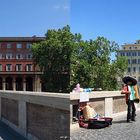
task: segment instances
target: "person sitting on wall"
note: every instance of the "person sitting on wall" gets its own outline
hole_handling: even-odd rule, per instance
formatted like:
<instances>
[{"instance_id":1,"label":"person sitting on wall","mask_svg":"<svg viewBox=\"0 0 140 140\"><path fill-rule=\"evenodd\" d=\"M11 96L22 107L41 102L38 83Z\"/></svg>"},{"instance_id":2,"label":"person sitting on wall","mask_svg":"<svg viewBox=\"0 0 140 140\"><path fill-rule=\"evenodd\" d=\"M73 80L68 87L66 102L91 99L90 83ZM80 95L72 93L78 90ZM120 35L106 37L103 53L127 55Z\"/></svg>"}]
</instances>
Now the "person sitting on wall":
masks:
<instances>
[{"instance_id":1,"label":"person sitting on wall","mask_svg":"<svg viewBox=\"0 0 140 140\"><path fill-rule=\"evenodd\" d=\"M135 104L133 103L137 102L138 103L139 101L138 88L136 84L137 84L137 80L134 78L130 76L125 76L122 80L125 84L121 92L121 94L125 94L125 96L127 107L127 122L130 122L130 120L133 121L135 121L136 111Z\"/></svg>"}]
</instances>

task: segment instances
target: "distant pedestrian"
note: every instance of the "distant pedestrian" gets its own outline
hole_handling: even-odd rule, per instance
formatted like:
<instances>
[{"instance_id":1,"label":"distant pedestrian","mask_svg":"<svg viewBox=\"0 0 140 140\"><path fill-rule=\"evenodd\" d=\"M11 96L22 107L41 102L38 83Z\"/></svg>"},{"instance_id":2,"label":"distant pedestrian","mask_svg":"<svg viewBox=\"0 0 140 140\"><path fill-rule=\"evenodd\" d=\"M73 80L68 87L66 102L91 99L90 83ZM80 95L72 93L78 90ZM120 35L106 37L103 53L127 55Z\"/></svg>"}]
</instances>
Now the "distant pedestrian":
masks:
<instances>
[{"instance_id":1,"label":"distant pedestrian","mask_svg":"<svg viewBox=\"0 0 140 140\"><path fill-rule=\"evenodd\" d=\"M126 101L127 107L127 122L130 122L130 120L133 121L135 121L136 111L135 104L133 103L138 102L139 102L139 97L137 84L137 80L134 78L130 76L126 76L122 79L125 84L121 92L121 94L125 94Z\"/></svg>"}]
</instances>

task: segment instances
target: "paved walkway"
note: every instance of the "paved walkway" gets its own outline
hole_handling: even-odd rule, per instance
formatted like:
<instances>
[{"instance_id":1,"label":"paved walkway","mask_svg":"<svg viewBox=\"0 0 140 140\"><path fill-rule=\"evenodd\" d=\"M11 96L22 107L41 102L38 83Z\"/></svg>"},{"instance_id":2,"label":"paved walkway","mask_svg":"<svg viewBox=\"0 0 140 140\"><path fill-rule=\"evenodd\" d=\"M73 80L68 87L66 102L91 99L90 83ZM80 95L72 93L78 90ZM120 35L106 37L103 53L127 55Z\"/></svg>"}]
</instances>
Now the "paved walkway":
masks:
<instances>
[{"instance_id":1,"label":"paved walkway","mask_svg":"<svg viewBox=\"0 0 140 140\"><path fill-rule=\"evenodd\" d=\"M0 122L0 140L28 140L24 138L22 136L18 134L6 125L4 123Z\"/></svg>"},{"instance_id":2,"label":"paved walkway","mask_svg":"<svg viewBox=\"0 0 140 140\"><path fill-rule=\"evenodd\" d=\"M140 111L138 111L137 114L136 118L136 122L132 122L128 123L126 121L126 115L120 116L114 119L113 122L112 126L102 129L87 129L81 128L73 129L73 131L71 133L71 140L140 140Z\"/></svg>"}]
</instances>

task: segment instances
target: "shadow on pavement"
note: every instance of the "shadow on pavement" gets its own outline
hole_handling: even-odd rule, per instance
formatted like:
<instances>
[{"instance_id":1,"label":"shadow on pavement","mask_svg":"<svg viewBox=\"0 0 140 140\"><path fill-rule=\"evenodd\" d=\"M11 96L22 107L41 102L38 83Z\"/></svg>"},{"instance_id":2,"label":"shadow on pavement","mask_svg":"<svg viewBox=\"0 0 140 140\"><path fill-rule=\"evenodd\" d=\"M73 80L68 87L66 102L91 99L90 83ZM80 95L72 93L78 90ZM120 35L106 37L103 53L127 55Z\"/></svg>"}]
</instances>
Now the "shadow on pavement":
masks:
<instances>
[{"instance_id":1,"label":"shadow on pavement","mask_svg":"<svg viewBox=\"0 0 140 140\"><path fill-rule=\"evenodd\" d=\"M119 123L127 123L127 121L125 120L120 120L118 121L113 121L112 124Z\"/></svg>"},{"instance_id":2,"label":"shadow on pavement","mask_svg":"<svg viewBox=\"0 0 140 140\"><path fill-rule=\"evenodd\" d=\"M28 140L13 130L9 127L7 127L9 126L0 121L0 140Z\"/></svg>"}]
</instances>

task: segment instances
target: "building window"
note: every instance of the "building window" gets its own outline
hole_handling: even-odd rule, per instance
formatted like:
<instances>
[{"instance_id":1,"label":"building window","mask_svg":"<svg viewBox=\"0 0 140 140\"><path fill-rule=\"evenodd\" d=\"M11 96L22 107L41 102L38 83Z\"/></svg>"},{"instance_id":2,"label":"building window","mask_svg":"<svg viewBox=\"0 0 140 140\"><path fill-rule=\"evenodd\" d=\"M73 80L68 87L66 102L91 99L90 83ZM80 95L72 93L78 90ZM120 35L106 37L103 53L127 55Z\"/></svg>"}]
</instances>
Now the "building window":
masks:
<instances>
[{"instance_id":1,"label":"building window","mask_svg":"<svg viewBox=\"0 0 140 140\"><path fill-rule=\"evenodd\" d=\"M140 64L140 59L138 59L138 64Z\"/></svg>"},{"instance_id":2,"label":"building window","mask_svg":"<svg viewBox=\"0 0 140 140\"><path fill-rule=\"evenodd\" d=\"M16 71L22 71L22 65L20 64L16 64Z\"/></svg>"},{"instance_id":3,"label":"building window","mask_svg":"<svg viewBox=\"0 0 140 140\"><path fill-rule=\"evenodd\" d=\"M11 43L7 43L7 48L10 48L8 49L12 48L12 44Z\"/></svg>"},{"instance_id":4,"label":"building window","mask_svg":"<svg viewBox=\"0 0 140 140\"><path fill-rule=\"evenodd\" d=\"M139 75L138 80L140 83L140 77Z\"/></svg>"},{"instance_id":5,"label":"building window","mask_svg":"<svg viewBox=\"0 0 140 140\"><path fill-rule=\"evenodd\" d=\"M136 70L136 67L133 67L133 71L135 74Z\"/></svg>"},{"instance_id":6,"label":"building window","mask_svg":"<svg viewBox=\"0 0 140 140\"><path fill-rule=\"evenodd\" d=\"M32 64L27 64L26 67L26 71L32 71Z\"/></svg>"},{"instance_id":7,"label":"building window","mask_svg":"<svg viewBox=\"0 0 140 140\"><path fill-rule=\"evenodd\" d=\"M17 49L21 49L22 48L22 44L20 43L17 44Z\"/></svg>"},{"instance_id":8,"label":"building window","mask_svg":"<svg viewBox=\"0 0 140 140\"><path fill-rule=\"evenodd\" d=\"M123 52L122 51L120 55L122 56L125 56L125 53Z\"/></svg>"},{"instance_id":9,"label":"building window","mask_svg":"<svg viewBox=\"0 0 140 140\"><path fill-rule=\"evenodd\" d=\"M131 72L131 68L129 66L128 68L128 72L130 73Z\"/></svg>"},{"instance_id":10,"label":"building window","mask_svg":"<svg viewBox=\"0 0 140 140\"><path fill-rule=\"evenodd\" d=\"M140 56L140 52L138 52L138 56Z\"/></svg>"},{"instance_id":11,"label":"building window","mask_svg":"<svg viewBox=\"0 0 140 140\"><path fill-rule=\"evenodd\" d=\"M132 52L132 56L137 56L137 52Z\"/></svg>"},{"instance_id":12,"label":"building window","mask_svg":"<svg viewBox=\"0 0 140 140\"><path fill-rule=\"evenodd\" d=\"M11 64L7 64L6 67L6 71L12 71L12 65Z\"/></svg>"},{"instance_id":13,"label":"building window","mask_svg":"<svg viewBox=\"0 0 140 140\"><path fill-rule=\"evenodd\" d=\"M0 59L2 59L2 54L0 52Z\"/></svg>"},{"instance_id":14,"label":"building window","mask_svg":"<svg viewBox=\"0 0 140 140\"><path fill-rule=\"evenodd\" d=\"M131 56L131 52L127 52L126 55L127 56Z\"/></svg>"},{"instance_id":15,"label":"building window","mask_svg":"<svg viewBox=\"0 0 140 140\"><path fill-rule=\"evenodd\" d=\"M139 74L140 72L140 66L139 68Z\"/></svg>"},{"instance_id":16,"label":"building window","mask_svg":"<svg viewBox=\"0 0 140 140\"><path fill-rule=\"evenodd\" d=\"M32 59L32 54L27 54L26 57L28 59Z\"/></svg>"},{"instance_id":17,"label":"building window","mask_svg":"<svg viewBox=\"0 0 140 140\"><path fill-rule=\"evenodd\" d=\"M132 59L132 64L137 64L137 59Z\"/></svg>"},{"instance_id":18,"label":"building window","mask_svg":"<svg viewBox=\"0 0 140 140\"><path fill-rule=\"evenodd\" d=\"M0 71L2 71L2 64L0 64Z\"/></svg>"},{"instance_id":19,"label":"building window","mask_svg":"<svg viewBox=\"0 0 140 140\"><path fill-rule=\"evenodd\" d=\"M131 47L128 48L131 50Z\"/></svg>"},{"instance_id":20,"label":"building window","mask_svg":"<svg viewBox=\"0 0 140 140\"><path fill-rule=\"evenodd\" d=\"M12 59L12 53L7 53L6 55L6 59Z\"/></svg>"},{"instance_id":21,"label":"building window","mask_svg":"<svg viewBox=\"0 0 140 140\"><path fill-rule=\"evenodd\" d=\"M130 64L131 63L129 58L128 60L128 64Z\"/></svg>"},{"instance_id":22,"label":"building window","mask_svg":"<svg viewBox=\"0 0 140 140\"><path fill-rule=\"evenodd\" d=\"M27 49L31 49L32 44L28 43L27 42L26 47Z\"/></svg>"},{"instance_id":23,"label":"building window","mask_svg":"<svg viewBox=\"0 0 140 140\"><path fill-rule=\"evenodd\" d=\"M16 54L16 59L22 59L22 54Z\"/></svg>"}]
</instances>

